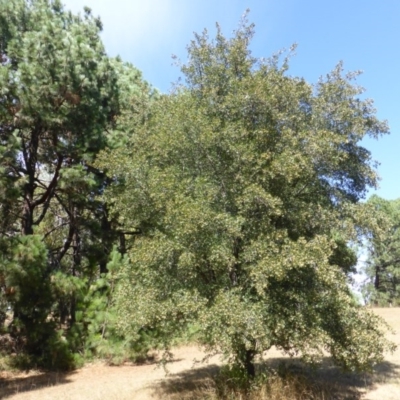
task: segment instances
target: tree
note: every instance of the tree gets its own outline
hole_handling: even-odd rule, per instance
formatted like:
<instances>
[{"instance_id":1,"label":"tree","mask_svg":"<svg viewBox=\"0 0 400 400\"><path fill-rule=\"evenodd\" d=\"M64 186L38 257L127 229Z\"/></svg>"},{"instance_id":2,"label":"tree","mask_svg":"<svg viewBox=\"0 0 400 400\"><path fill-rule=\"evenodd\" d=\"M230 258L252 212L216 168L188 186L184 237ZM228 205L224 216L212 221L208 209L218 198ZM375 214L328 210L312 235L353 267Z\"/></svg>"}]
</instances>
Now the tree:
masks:
<instances>
[{"instance_id":1,"label":"tree","mask_svg":"<svg viewBox=\"0 0 400 400\"><path fill-rule=\"evenodd\" d=\"M368 302L377 305L395 305L400 303L400 200L386 200L374 195L367 201L371 205L376 216L376 222L375 229L371 229L367 238L367 245L368 255L365 270L368 278L366 283L363 288L365 294Z\"/></svg>"},{"instance_id":2,"label":"tree","mask_svg":"<svg viewBox=\"0 0 400 400\"><path fill-rule=\"evenodd\" d=\"M167 346L171 337L191 323L199 325L199 338L209 351L221 351L250 375L254 375L254 358L274 345L290 354L302 354L305 359L315 359L327 349L339 365L353 370L364 369L382 359L382 353L391 346L384 338L382 322L370 312L355 304L348 287L347 274L356 262L355 253L347 243L355 241L366 217L363 206L357 203L377 180L370 153L358 143L366 134L375 137L387 132L387 126L375 117L371 101L359 99L361 89L351 83L357 74L344 75L341 63L314 86L302 79L288 75L288 58L281 62L279 55L263 62L252 57L249 49L254 27L244 21L231 39L224 38L218 26L216 40L210 41L206 32L196 36L188 48L189 62L181 68L187 83L155 104L145 125L137 130L124 148L102 154L98 164L114 177L114 184L105 192L111 214L116 215L125 229L135 233L128 251L131 266L126 267L116 300L120 314L120 329L124 332L138 332L142 329L157 329Z\"/></svg>"},{"instance_id":3,"label":"tree","mask_svg":"<svg viewBox=\"0 0 400 400\"><path fill-rule=\"evenodd\" d=\"M69 289L63 293L61 286L82 287L78 282L93 275L93 258L88 251L101 241L96 215L101 214L101 207L96 197L105 185L105 177L90 167L96 154L108 144L107 130L111 130L120 111L118 76L114 62L107 57L100 39L101 22L92 16L90 10L86 8L83 16L77 16L65 10L59 0L0 0L0 211L2 215L0 241L4 250L2 267L3 293L14 306L13 332L23 337L34 338L34 343L42 342L42 349L50 341L40 333L52 311L52 320L63 324L68 316L73 323L75 316L75 293ZM14 250L24 246L42 255L30 267L36 266L36 278L48 289L41 291L43 307L28 299L36 293L25 279L30 276L26 265ZM57 304L66 306L66 317L54 311ZM15 269L26 275L24 279L15 279ZM41 236L41 240L25 238ZM65 285L66 278L71 278L69 284ZM58 284L62 275L64 284Z\"/></svg>"},{"instance_id":4,"label":"tree","mask_svg":"<svg viewBox=\"0 0 400 400\"><path fill-rule=\"evenodd\" d=\"M9 163L10 173L18 182L23 199L19 216L21 234L33 234L33 227L39 224L47 211L48 203L54 196L61 169L89 159L105 144L104 129L116 113L116 77L99 39L100 23L91 16L88 9L83 20L65 11L58 1L35 0L30 2L14 0L1 3L2 51L2 82L3 142L9 152L14 150L16 159Z\"/></svg>"}]
</instances>

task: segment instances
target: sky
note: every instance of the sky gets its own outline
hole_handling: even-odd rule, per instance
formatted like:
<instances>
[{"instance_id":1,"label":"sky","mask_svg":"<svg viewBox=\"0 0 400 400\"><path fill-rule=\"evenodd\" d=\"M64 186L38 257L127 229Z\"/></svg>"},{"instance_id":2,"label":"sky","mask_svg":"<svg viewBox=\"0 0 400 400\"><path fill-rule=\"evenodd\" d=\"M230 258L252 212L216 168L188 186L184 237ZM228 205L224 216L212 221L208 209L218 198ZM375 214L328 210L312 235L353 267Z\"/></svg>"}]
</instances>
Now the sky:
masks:
<instances>
[{"instance_id":1,"label":"sky","mask_svg":"<svg viewBox=\"0 0 400 400\"><path fill-rule=\"evenodd\" d=\"M295 57L291 59L289 75L304 77L309 83L316 83L319 77L331 71L339 61L343 61L345 70L349 71L360 70L364 72L356 82L366 89L365 97L372 98L379 118L388 121L391 133L377 140L365 139L362 144L371 151L373 158L380 163L378 170L381 180L377 191L371 190L368 195L375 193L386 199L400 198L400 90L400 0L198 0L63 0L66 7L76 13L82 11L84 6L89 6L95 16L100 16L104 27L102 38L109 56L119 56L141 70L145 79L162 92L167 93L181 74L171 56L175 55L184 63L187 58L186 47L193 38L193 34L207 28L211 37L215 31L215 23L219 23L225 36L231 36L245 10L250 8L249 21L255 23L255 36L250 47L254 56L267 58L282 49L287 49L294 43L298 44Z\"/></svg>"}]
</instances>

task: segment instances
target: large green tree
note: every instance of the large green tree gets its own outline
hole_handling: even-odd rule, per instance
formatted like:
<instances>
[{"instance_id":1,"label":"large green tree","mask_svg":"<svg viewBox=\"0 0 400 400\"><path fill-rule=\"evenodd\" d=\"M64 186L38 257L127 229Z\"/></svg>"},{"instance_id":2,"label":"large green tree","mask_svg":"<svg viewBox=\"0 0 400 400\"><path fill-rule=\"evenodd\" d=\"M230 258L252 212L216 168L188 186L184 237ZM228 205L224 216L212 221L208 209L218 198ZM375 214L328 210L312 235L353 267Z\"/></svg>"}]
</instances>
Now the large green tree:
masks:
<instances>
[{"instance_id":1,"label":"large green tree","mask_svg":"<svg viewBox=\"0 0 400 400\"><path fill-rule=\"evenodd\" d=\"M215 40L209 40L207 32L195 36L189 47L189 62L181 68L187 82L155 104L147 122L132 135L126 147L104 153L98 164L114 177L114 185L106 192L110 210L133 235L128 250L131 265L125 269L116 299L120 312L120 330L127 332L139 332L144 329L157 330L167 345L172 336L193 322L199 327L199 340L211 351L221 351L253 376L254 358L274 345L290 354L301 354L307 359L321 356L326 349L338 364L351 369L363 369L381 359L383 351L391 347L384 338L381 322L371 313L356 305L348 287L348 273L356 262L355 253L347 244L356 240L365 215L358 202L377 179L370 153L358 143L366 135L376 137L387 132L387 125L376 118L370 101L360 99L361 89L351 82L357 74L344 75L341 63L315 85L288 74L288 61L277 57L265 61L252 58L249 47L254 27L244 22L231 39L224 38L219 28Z\"/></svg>"},{"instance_id":2,"label":"large green tree","mask_svg":"<svg viewBox=\"0 0 400 400\"><path fill-rule=\"evenodd\" d=\"M20 233L24 235L33 234L34 227L44 218L50 201L55 195L55 189L60 179L62 168L72 168L89 160L105 143L104 129L116 113L117 78L104 50L99 37L101 26L99 21L93 18L88 9L82 19L64 10L59 1L34 0L30 1L16 0L1 2L1 81L2 99L1 104L3 157L8 170L8 178L17 188L18 199L16 219Z\"/></svg>"},{"instance_id":3,"label":"large green tree","mask_svg":"<svg viewBox=\"0 0 400 400\"><path fill-rule=\"evenodd\" d=\"M365 272L367 276L367 280L363 287L364 293L368 302L376 305L398 305L400 302L400 200L386 200L375 195L368 200L368 204L372 206L376 221L373 227L366 236L367 246L367 258L365 266Z\"/></svg>"},{"instance_id":4,"label":"large green tree","mask_svg":"<svg viewBox=\"0 0 400 400\"><path fill-rule=\"evenodd\" d=\"M109 144L121 107L120 87L122 62L108 59L100 39L101 23L86 8L82 16L66 11L59 0L0 0L0 240L2 248L1 293L13 306L14 316L11 332L22 338L29 352L41 357L57 324L74 324L77 300L76 295L96 272L98 267L104 271L108 255L112 248L110 229L101 229L108 223L106 205L96 198L107 184L106 176L92 166L95 155ZM141 77L131 68L138 81ZM43 327L49 325L46 334Z\"/></svg>"}]
</instances>

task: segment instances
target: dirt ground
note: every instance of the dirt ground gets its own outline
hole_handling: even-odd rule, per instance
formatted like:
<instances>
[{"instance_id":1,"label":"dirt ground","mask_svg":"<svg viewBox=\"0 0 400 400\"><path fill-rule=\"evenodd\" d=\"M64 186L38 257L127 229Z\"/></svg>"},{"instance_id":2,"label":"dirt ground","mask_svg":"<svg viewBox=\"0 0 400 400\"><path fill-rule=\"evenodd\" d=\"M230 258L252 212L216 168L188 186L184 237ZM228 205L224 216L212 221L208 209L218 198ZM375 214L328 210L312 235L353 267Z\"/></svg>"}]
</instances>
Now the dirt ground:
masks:
<instances>
[{"instance_id":1,"label":"dirt ground","mask_svg":"<svg viewBox=\"0 0 400 400\"><path fill-rule=\"evenodd\" d=\"M41 373L35 372L15 374L0 372L0 399L21 400L35 399L48 400L124 400L133 399L137 400L164 399L174 395L174 399L184 397L183 391L187 392L204 384L211 375L218 371L218 366L222 363L216 355L206 363L195 363L194 360L201 361L205 355L196 346L184 346L173 350L174 361L168 365L168 373L161 367L154 363L142 365L127 365L115 367L109 366L99 363L95 363L70 373ZM322 381L327 380L336 382L337 399L377 400L400 400L400 308L375 309L397 332L389 337L399 345L395 353L386 357L385 362L378 366L374 375L357 376L342 374L328 364L314 378ZM281 353L274 351L269 351L267 363L276 364L284 359Z\"/></svg>"},{"instance_id":2,"label":"dirt ground","mask_svg":"<svg viewBox=\"0 0 400 400\"><path fill-rule=\"evenodd\" d=\"M374 310L377 314L384 318L395 331L394 334L388 335L389 339L397 344L397 350L392 354L386 355L384 363L376 367L376 375L373 381L372 387L363 398L363 400L400 400L400 308L383 308Z\"/></svg>"}]
</instances>

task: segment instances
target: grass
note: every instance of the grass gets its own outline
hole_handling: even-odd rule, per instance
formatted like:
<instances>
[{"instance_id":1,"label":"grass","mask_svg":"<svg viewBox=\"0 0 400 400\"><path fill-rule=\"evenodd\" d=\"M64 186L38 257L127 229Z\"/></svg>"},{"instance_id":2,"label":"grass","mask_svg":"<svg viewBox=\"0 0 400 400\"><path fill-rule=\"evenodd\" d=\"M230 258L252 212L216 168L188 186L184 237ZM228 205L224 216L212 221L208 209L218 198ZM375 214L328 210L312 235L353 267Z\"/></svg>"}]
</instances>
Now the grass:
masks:
<instances>
[{"instance_id":1,"label":"grass","mask_svg":"<svg viewBox=\"0 0 400 400\"><path fill-rule=\"evenodd\" d=\"M257 378L249 386L241 385L237 378L224 370L203 372L203 377L199 378L199 374L194 378L187 374L182 375L179 379L174 379L164 382L157 391L157 398L173 400L339 400L360 399L362 391L372 383L370 377L350 374L343 374L336 369L328 365L319 372L295 362L286 362L279 359L279 367L262 366Z\"/></svg>"},{"instance_id":2,"label":"grass","mask_svg":"<svg viewBox=\"0 0 400 400\"><path fill-rule=\"evenodd\" d=\"M238 388L233 385L229 377L218 375L194 389L189 387L186 391L184 383L179 387L175 386L175 393L169 394L167 398L171 400L268 400L324 400L337 399L335 396L336 391L332 389L331 385L322 385L313 381L304 375L287 371L282 375L271 371L269 375L264 375L255 380L248 388ZM163 398L160 392L159 398Z\"/></svg>"}]
</instances>

